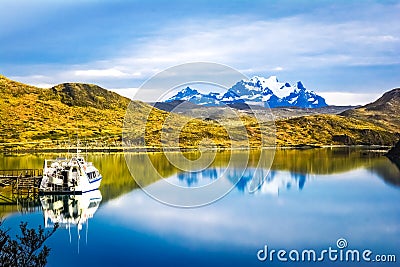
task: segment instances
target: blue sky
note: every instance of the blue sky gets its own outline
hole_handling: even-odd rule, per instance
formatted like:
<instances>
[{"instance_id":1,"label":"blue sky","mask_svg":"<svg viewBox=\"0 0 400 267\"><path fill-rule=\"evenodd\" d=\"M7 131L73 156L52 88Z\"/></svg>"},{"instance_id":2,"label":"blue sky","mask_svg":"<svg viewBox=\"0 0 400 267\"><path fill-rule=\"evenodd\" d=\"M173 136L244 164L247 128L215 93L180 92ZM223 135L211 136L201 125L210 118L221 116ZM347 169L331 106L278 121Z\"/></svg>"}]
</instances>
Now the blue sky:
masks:
<instances>
[{"instance_id":1,"label":"blue sky","mask_svg":"<svg viewBox=\"0 0 400 267\"><path fill-rule=\"evenodd\" d=\"M129 96L145 81L163 69L182 63L198 61L214 62L228 65L250 76L257 75L264 76L277 75L279 80L293 83L301 79L306 87L323 95L329 104L363 104L373 100L384 92L400 86L400 1L233 1L124 1L120 0L112 1L89 0L77 1L36 1L2 0L0 11L0 73L16 80L44 87L68 81L93 83Z\"/></svg>"}]
</instances>

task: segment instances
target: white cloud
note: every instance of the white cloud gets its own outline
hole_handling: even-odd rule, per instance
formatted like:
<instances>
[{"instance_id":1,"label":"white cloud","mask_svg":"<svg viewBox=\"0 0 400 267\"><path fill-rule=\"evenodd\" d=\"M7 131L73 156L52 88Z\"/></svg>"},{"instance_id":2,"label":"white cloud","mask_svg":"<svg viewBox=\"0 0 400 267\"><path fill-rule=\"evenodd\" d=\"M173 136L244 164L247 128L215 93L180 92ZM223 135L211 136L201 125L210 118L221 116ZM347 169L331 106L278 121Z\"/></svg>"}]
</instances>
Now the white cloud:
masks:
<instances>
[{"instance_id":1,"label":"white cloud","mask_svg":"<svg viewBox=\"0 0 400 267\"><path fill-rule=\"evenodd\" d=\"M113 89L109 89L109 90L117 93L128 98L133 99L135 99L134 98L136 94L139 90L139 88L111 88Z\"/></svg>"},{"instance_id":2,"label":"white cloud","mask_svg":"<svg viewBox=\"0 0 400 267\"><path fill-rule=\"evenodd\" d=\"M358 93L336 92L320 92L319 94L326 99L326 102L330 105L346 106L349 105L353 106L358 105L363 105L367 103L370 103L374 101L380 97L380 94L376 93Z\"/></svg>"},{"instance_id":3,"label":"white cloud","mask_svg":"<svg viewBox=\"0 0 400 267\"><path fill-rule=\"evenodd\" d=\"M107 69L94 69L82 70L78 70L74 71L74 75L80 77L78 76L88 77L92 77L90 78L97 77L110 77L114 78L125 77L129 76L129 74L121 71L115 68L109 68Z\"/></svg>"},{"instance_id":4,"label":"white cloud","mask_svg":"<svg viewBox=\"0 0 400 267\"><path fill-rule=\"evenodd\" d=\"M54 86L55 86L55 84L43 83L36 83L38 84L34 84L32 85L40 88L50 88Z\"/></svg>"},{"instance_id":5,"label":"white cloud","mask_svg":"<svg viewBox=\"0 0 400 267\"><path fill-rule=\"evenodd\" d=\"M50 88L57 84L58 83L54 83L50 82L53 80L48 76L42 75L29 75L25 76L10 76L9 78L13 80L31 85L41 88Z\"/></svg>"},{"instance_id":6,"label":"white cloud","mask_svg":"<svg viewBox=\"0 0 400 267\"><path fill-rule=\"evenodd\" d=\"M400 7L390 7L392 10L386 10L385 16L376 16L372 20L362 17L358 20L357 9L351 19L340 21L321 20L317 17L303 15L267 20L255 20L250 17L240 16L222 16L218 19L210 20L198 20L194 19L183 21L176 20L173 24L166 24L156 32L148 33L146 37L131 40L131 44L121 48L117 56L100 61L96 60L79 65L63 66L57 70L51 65L47 69L46 75L41 78L31 76L34 84L53 84L69 81L96 83L108 88L125 87L139 87L144 81L165 68L186 62L203 61L223 63L238 69L250 76L269 72L270 74L306 71L316 73L315 80L318 80L318 68L337 68L353 66L368 66L400 64L400 38L400 23L395 23ZM372 95L354 94L348 93L350 100L340 99L352 104L371 99ZM335 104L340 98L333 93L326 93L329 103ZM322 91L328 89L323 85L319 85ZM302 77L298 76L292 79L301 81ZM345 90L353 90L348 86ZM29 82L28 78L21 80Z\"/></svg>"},{"instance_id":7,"label":"white cloud","mask_svg":"<svg viewBox=\"0 0 400 267\"><path fill-rule=\"evenodd\" d=\"M281 67L276 67L271 70L276 71L282 71L285 69Z\"/></svg>"},{"instance_id":8,"label":"white cloud","mask_svg":"<svg viewBox=\"0 0 400 267\"><path fill-rule=\"evenodd\" d=\"M399 47L400 43L394 36L398 36L400 32L399 27L390 25L390 21L376 19L373 23L351 21L340 23L318 22L310 21L308 17L300 16L267 21L237 21L230 18L224 18L206 23L189 22L163 29L154 37L147 39L139 46L135 47L136 54L115 60L120 64L125 65L140 66L145 69L157 65L162 67L190 61L216 61L248 68L274 69L278 66L283 69L288 68L294 69L327 66L394 64L400 63L400 57L395 54L387 53Z\"/></svg>"},{"instance_id":9,"label":"white cloud","mask_svg":"<svg viewBox=\"0 0 400 267\"><path fill-rule=\"evenodd\" d=\"M343 66L355 66L400 64L400 57L397 52L400 47L400 40L394 36L400 36L400 27L392 24L390 20L374 19L374 23L367 23L363 21L349 21L340 23L328 22L316 22L305 16L294 17L263 21L232 17L226 17L216 20L210 20L206 22L193 21L181 22L175 25L167 25L162 29L140 42L121 50L121 55L115 58L109 59L103 64L106 69L102 70L90 69L95 64L87 63L88 71L78 71L75 75L102 76L109 76L115 78L124 78L130 73L140 73L137 78L148 77L165 68L186 62L201 61L221 62L244 70L248 69L277 72L276 71L303 69L314 69L322 67ZM117 70L114 66L120 66L124 71Z\"/></svg>"}]
</instances>

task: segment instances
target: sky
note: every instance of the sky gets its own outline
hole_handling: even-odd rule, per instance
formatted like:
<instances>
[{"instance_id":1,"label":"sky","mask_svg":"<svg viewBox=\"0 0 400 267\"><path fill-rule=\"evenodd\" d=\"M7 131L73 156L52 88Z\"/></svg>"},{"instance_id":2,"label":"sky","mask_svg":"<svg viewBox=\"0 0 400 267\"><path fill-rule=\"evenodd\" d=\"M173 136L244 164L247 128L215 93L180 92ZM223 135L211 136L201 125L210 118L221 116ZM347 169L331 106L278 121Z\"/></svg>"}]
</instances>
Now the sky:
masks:
<instances>
[{"instance_id":1,"label":"sky","mask_svg":"<svg viewBox=\"0 0 400 267\"><path fill-rule=\"evenodd\" d=\"M78 82L93 83L127 96L133 97L138 88L151 77L169 67L189 62L213 62L229 66L249 77L276 75L280 81L294 83L301 80L307 89L313 90L327 99L327 104L342 105L352 105L365 104L374 100L386 91L400 86L400 1L341 1L268 0L260 1L217 0L211 1L160 0L152 1L94 0L64 1L36 0L0 0L0 73L15 80L42 87L48 87L65 82ZM158 97L149 91L146 102Z\"/></svg>"}]
</instances>

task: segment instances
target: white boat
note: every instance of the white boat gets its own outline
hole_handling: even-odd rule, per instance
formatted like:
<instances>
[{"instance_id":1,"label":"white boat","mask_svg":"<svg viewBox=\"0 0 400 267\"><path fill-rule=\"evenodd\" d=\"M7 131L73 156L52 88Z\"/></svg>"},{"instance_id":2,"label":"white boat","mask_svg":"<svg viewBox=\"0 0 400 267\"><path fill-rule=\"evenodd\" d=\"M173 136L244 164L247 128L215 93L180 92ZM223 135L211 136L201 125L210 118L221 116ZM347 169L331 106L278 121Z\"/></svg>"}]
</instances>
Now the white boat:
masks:
<instances>
[{"instance_id":1,"label":"white boat","mask_svg":"<svg viewBox=\"0 0 400 267\"><path fill-rule=\"evenodd\" d=\"M54 160L44 160L43 177L39 188L41 193L46 194L56 194L63 193L68 194L72 193L76 194L80 194L98 189L100 187L102 176L97 168L95 168L91 162L86 162L85 159L77 154L78 155L69 159L63 158L58 158Z\"/></svg>"}]
</instances>

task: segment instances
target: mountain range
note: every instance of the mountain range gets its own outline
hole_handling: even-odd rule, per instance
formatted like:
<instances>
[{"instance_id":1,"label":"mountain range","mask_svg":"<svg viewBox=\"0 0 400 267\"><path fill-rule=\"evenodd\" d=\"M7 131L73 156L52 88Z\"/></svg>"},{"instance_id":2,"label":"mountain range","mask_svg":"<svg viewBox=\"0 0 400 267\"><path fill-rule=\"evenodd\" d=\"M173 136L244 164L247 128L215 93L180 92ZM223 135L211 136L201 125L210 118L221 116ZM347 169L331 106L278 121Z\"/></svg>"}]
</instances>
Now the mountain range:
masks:
<instances>
[{"instance_id":1,"label":"mountain range","mask_svg":"<svg viewBox=\"0 0 400 267\"><path fill-rule=\"evenodd\" d=\"M269 127L268 124L260 124L250 111L242 107L237 103L230 107L238 106L238 116L228 117L224 106L200 106L190 102L186 102L191 113L178 113L174 111L175 102L183 102L177 100L159 105L152 106L144 102L131 100L93 84L71 83L63 83L50 88L39 88L14 81L0 75L0 151L14 148L23 149L67 149L78 133L82 143L93 148L130 146L139 148L150 147L156 150L163 145L177 148L175 143L161 138L161 132L165 130L166 136L179 131L179 147L192 149L196 149L202 140L211 140L219 148L229 148L233 142L238 146L247 143L246 136L252 148L258 148L263 145L260 135L261 127ZM276 146L335 145L392 145L400 139L400 89L398 88L387 92L375 102L359 107L343 107L339 109L328 107L308 109L293 107L272 109L277 112L285 112L284 116L276 116L275 112ZM122 132L128 104L130 108L128 119L133 123L126 143L122 143ZM206 114L215 114L213 118L197 116L199 109L211 110ZM221 120L232 129L232 140L221 125ZM247 135L236 129L239 120L246 126ZM167 127L163 127L167 117L170 123ZM181 121L189 121L182 129ZM258 112L263 112L263 108L259 106ZM309 110L313 113L304 113ZM349 109L343 112L343 108Z\"/></svg>"},{"instance_id":2,"label":"mountain range","mask_svg":"<svg viewBox=\"0 0 400 267\"><path fill-rule=\"evenodd\" d=\"M195 89L188 87L183 89L165 101L166 102L180 101L184 100L198 105L207 106L220 106L244 103L248 105L259 105L272 108L281 107L317 108L327 106L325 99L314 92L305 88L302 82L300 81L293 85L286 82L279 82L276 76L272 76L268 78L255 76L248 80L242 80L238 82L230 88L224 93L211 92L206 94L202 93Z\"/></svg>"}]
</instances>

